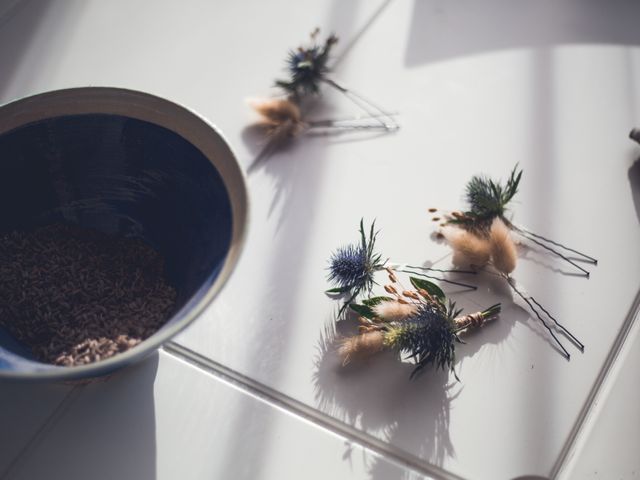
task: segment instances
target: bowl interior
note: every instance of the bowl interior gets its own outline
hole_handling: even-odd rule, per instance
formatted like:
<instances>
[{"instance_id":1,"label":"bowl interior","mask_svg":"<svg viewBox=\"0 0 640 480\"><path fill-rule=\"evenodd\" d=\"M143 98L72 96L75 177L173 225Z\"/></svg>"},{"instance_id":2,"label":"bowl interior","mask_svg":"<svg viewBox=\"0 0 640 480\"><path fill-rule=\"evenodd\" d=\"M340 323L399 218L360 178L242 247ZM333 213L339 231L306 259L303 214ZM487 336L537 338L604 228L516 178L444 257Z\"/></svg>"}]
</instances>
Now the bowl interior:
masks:
<instances>
[{"instance_id":1,"label":"bowl interior","mask_svg":"<svg viewBox=\"0 0 640 480\"><path fill-rule=\"evenodd\" d=\"M233 221L231 200L221 174L207 157L189 141L173 131L151 122L117 114L74 114L42 119L0 134L0 233L27 229L58 222L75 224L109 233L142 238L165 257L167 279L178 293L177 312L160 331L185 320L190 309L202 299L218 277L232 242ZM0 370L36 370L60 368L35 362L28 351L0 327Z\"/></svg>"}]
</instances>

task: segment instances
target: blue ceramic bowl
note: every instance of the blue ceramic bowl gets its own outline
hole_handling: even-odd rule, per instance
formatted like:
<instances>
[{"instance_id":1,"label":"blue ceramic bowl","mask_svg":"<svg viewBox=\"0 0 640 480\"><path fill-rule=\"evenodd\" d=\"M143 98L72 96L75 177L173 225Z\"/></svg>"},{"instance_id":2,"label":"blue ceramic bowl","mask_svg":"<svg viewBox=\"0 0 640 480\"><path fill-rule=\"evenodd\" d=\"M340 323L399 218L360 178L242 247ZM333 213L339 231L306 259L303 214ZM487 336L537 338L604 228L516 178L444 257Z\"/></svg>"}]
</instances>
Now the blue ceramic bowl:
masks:
<instances>
[{"instance_id":1,"label":"blue ceramic bowl","mask_svg":"<svg viewBox=\"0 0 640 480\"><path fill-rule=\"evenodd\" d=\"M111 233L141 237L164 255L169 280L178 292L178 312L155 334L134 348L104 361L77 367L61 367L37 362L26 348L0 326L0 378L41 379L79 379L103 375L146 356L193 321L211 301L228 277L237 259L244 236L247 213L247 193L243 174L229 146L214 127L189 110L161 98L129 90L93 87L54 91L19 100L0 107L0 233L58 222L73 223Z\"/></svg>"}]
</instances>

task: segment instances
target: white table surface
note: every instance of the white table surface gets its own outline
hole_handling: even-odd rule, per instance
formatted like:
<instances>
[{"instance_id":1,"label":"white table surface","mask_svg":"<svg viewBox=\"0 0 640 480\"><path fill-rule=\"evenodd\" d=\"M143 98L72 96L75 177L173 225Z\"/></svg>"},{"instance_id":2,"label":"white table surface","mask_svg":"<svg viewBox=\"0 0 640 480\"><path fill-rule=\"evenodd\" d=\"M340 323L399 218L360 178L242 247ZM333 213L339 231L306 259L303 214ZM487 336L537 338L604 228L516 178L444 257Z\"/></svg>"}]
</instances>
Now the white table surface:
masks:
<instances>
[{"instance_id":1,"label":"white table surface","mask_svg":"<svg viewBox=\"0 0 640 480\"><path fill-rule=\"evenodd\" d=\"M89 472L97 478L358 478L378 480L427 476L438 478L633 478L640 473L637 371L638 351L636 308L640 283L640 204L639 147L626 138L631 126L640 125L640 4L632 0L555 2L404 0L130 2L12 0L0 13L0 101L63 87L94 85L119 86L151 92L194 109L222 129L244 167L249 167L261 147L249 126L253 117L243 102L246 97L271 94L272 80L281 75L286 50L299 44L316 25L341 37L333 76L399 114L400 131L386 135L306 136L261 164L248 177L251 211L247 243L235 272L212 306L160 354L106 381L86 387L0 384L0 478L79 478ZM429 372L414 382L407 379L412 367L382 356L359 368L344 369L323 342L336 306L325 294L327 257L335 247L356 239L359 218L378 219L380 250L395 261L450 263L449 249L432 241L428 207L461 208L464 184L476 172L504 178L517 161L525 172L512 212L518 222L600 259L589 280L566 274L572 271L550 256L529 251L513 275L586 344L584 355L573 348L570 363L554 351L546 334L498 283L485 281L477 292L456 295L460 304L469 308L503 302L502 318L471 337L458 351L459 382L441 372ZM340 117L358 112L346 99L328 92L316 115Z\"/></svg>"}]
</instances>

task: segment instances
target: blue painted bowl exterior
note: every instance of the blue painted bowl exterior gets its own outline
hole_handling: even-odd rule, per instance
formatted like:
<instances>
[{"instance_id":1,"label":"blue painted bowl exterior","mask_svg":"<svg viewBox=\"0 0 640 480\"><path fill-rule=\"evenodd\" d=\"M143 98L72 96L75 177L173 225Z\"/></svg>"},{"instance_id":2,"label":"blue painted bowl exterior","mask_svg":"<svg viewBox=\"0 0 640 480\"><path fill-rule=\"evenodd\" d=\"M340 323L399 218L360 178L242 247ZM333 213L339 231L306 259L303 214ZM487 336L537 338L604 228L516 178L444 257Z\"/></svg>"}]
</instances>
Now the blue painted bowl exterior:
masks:
<instances>
[{"instance_id":1,"label":"blue painted bowl exterior","mask_svg":"<svg viewBox=\"0 0 640 480\"><path fill-rule=\"evenodd\" d=\"M142 238L165 256L167 279L178 290L177 311L156 334L131 350L104 361L81 367L59 367L37 362L26 348L0 326L0 377L31 379L43 378L76 379L103 375L146 356L188 324L206 307L229 274L237 256L243 235L246 212L246 190L241 170L223 138L214 128L191 112L165 100L138 92L106 88L59 90L0 107L0 233L59 222L76 224L109 233ZM17 121L23 110L39 111L38 100L45 106L45 115L36 114ZM133 100L149 104L141 109L126 105ZM145 113L148 108L161 113L161 120ZM14 119L2 130L2 119L6 114Z\"/></svg>"}]
</instances>

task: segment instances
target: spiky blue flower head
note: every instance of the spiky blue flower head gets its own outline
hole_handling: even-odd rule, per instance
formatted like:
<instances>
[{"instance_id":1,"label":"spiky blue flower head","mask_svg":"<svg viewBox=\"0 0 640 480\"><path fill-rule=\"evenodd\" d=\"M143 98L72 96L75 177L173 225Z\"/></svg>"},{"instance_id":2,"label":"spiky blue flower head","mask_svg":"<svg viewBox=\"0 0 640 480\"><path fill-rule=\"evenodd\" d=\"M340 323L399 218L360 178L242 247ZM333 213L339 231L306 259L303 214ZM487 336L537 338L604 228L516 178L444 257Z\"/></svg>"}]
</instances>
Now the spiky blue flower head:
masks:
<instances>
[{"instance_id":1,"label":"spiky blue flower head","mask_svg":"<svg viewBox=\"0 0 640 480\"><path fill-rule=\"evenodd\" d=\"M329 269L328 280L337 287L327 291L327 293L349 294L349 298L340 310L340 314L363 290L370 292L375 283L374 278L375 272L385 267L380 255L375 252L375 242L377 235L374 221L371 226L368 237L365 233L363 221L361 219L359 231L361 238L360 244L351 244L338 248L331 256L329 260Z\"/></svg>"},{"instance_id":2,"label":"spiky blue flower head","mask_svg":"<svg viewBox=\"0 0 640 480\"><path fill-rule=\"evenodd\" d=\"M366 251L359 245L352 244L337 249L332 255L329 262L329 281L343 289L361 286L365 286L372 281L372 276L374 272L369 264Z\"/></svg>"},{"instance_id":3,"label":"spiky blue flower head","mask_svg":"<svg viewBox=\"0 0 640 480\"><path fill-rule=\"evenodd\" d=\"M409 354L409 357L415 359L417 365L411 375L413 377L419 373L426 366L430 364L434 365L438 368L453 370L455 358L455 342L457 338L455 331L455 325L452 319L452 314L439 306L432 304L421 304L415 314L402 322L398 322L389 328L385 335L385 345Z\"/></svg>"},{"instance_id":4,"label":"spiky blue flower head","mask_svg":"<svg viewBox=\"0 0 640 480\"><path fill-rule=\"evenodd\" d=\"M299 97L309 94L316 94L319 90L319 83L329 71L328 64L330 52L333 46L337 41L337 37L331 34L322 46L315 44L307 48L301 47L299 49L290 51L286 62L289 75L289 80L277 80L276 85L282 88L292 95ZM311 38L316 38L314 33Z\"/></svg>"},{"instance_id":5,"label":"spiky blue flower head","mask_svg":"<svg viewBox=\"0 0 640 480\"><path fill-rule=\"evenodd\" d=\"M305 77L309 77L313 78L323 74L322 68L325 66L320 55L321 50L319 46L314 46L307 49L300 49L296 51L291 51L287 60L288 71L292 77L297 77L301 78Z\"/></svg>"}]
</instances>

